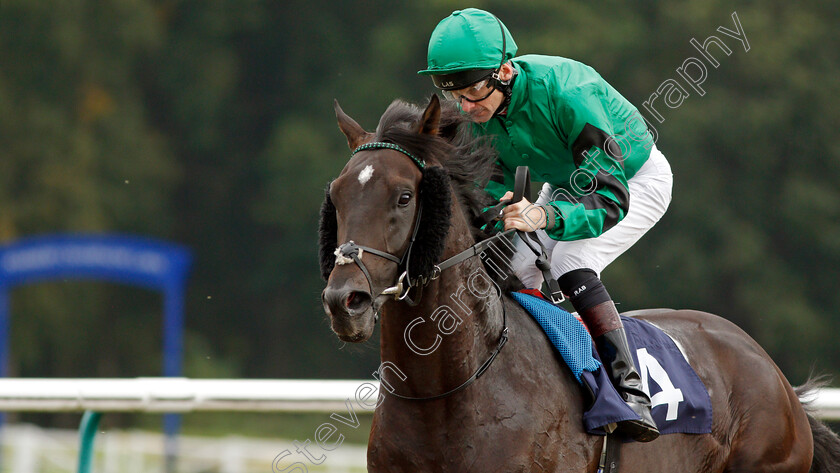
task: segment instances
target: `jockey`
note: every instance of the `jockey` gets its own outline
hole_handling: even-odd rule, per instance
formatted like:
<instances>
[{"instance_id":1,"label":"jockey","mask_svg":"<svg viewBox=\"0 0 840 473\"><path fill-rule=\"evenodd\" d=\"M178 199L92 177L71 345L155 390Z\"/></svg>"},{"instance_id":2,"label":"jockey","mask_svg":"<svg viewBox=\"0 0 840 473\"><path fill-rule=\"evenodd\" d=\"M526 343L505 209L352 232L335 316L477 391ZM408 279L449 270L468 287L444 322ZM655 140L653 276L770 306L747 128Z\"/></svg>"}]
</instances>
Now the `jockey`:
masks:
<instances>
[{"instance_id":1,"label":"jockey","mask_svg":"<svg viewBox=\"0 0 840 473\"><path fill-rule=\"evenodd\" d=\"M429 76L447 99L457 102L473 123L474 133L491 136L498 153L498 173L485 189L496 199L511 199L516 166L525 165L545 183L535 204L526 198L507 207L503 213L504 228L536 233L550 257L552 275L586 324L616 389L640 419L620 422L617 430L638 441L651 441L660 435L650 413L650 400L642 386L617 309L599 277L604 268L632 245L662 217L671 201L672 175L668 161L658 149L647 125L638 110L588 65L562 57L527 55L515 58L517 47L508 29L492 13L471 8L454 12L435 27L428 46L428 67L418 73ZM522 240L518 240L514 271L527 288L540 288L542 274L534 265L535 258Z\"/></svg>"}]
</instances>

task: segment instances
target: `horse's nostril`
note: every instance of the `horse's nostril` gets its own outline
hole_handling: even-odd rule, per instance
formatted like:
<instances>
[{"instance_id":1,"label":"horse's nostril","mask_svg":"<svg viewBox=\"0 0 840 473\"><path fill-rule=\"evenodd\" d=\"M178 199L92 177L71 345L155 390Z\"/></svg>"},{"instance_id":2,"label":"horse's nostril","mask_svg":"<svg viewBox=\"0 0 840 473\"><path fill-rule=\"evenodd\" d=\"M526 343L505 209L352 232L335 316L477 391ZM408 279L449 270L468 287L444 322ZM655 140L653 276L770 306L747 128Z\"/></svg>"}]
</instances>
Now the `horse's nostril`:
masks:
<instances>
[{"instance_id":1,"label":"horse's nostril","mask_svg":"<svg viewBox=\"0 0 840 473\"><path fill-rule=\"evenodd\" d=\"M371 305L371 296L367 292L359 291L351 291L348 295L345 301L345 306L350 313L356 313L365 311Z\"/></svg>"},{"instance_id":2,"label":"horse's nostril","mask_svg":"<svg viewBox=\"0 0 840 473\"><path fill-rule=\"evenodd\" d=\"M322 293L322 299L326 312L332 316L343 316L360 314L368 310L372 303L372 297L367 291L357 291L345 289L333 289L328 287Z\"/></svg>"}]
</instances>

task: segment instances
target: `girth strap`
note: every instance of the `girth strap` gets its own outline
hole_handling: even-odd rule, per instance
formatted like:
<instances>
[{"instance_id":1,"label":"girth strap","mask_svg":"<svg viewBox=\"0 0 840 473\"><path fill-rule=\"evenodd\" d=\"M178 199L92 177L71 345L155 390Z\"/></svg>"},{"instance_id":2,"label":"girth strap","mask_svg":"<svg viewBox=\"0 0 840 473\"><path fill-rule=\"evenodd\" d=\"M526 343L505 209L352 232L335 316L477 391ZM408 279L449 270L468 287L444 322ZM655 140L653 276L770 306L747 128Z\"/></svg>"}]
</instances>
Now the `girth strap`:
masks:
<instances>
[{"instance_id":1,"label":"girth strap","mask_svg":"<svg viewBox=\"0 0 840 473\"><path fill-rule=\"evenodd\" d=\"M618 473L618 464L620 457L620 451L621 441L612 433L608 433L604 438L598 466L597 473ZM610 443L609 439L613 439Z\"/></svg>"}]
</instances>

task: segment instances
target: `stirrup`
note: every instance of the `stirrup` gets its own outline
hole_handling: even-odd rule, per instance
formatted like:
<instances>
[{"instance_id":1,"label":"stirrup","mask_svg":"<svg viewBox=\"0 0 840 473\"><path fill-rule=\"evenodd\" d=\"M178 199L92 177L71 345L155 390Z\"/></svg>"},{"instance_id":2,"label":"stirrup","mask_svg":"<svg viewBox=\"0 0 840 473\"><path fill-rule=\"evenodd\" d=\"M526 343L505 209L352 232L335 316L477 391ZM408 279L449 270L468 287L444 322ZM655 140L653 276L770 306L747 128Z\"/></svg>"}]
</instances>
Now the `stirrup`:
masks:
<instances>
[{"instance_id":1,"label":"stirrup","mask_svg":"<svg viewBox=\"0 0 840 473\"><path fill-rule=\"evenodd\" d=\"M641 404L633 403L627 403L632 410L642 418L634 419L618 422L616 427L616 431L638 442L649 442L658 438L660 433L652 418L649 407ZM643 410L640 414L639 409Z\"/></svg>"}]
</instances>

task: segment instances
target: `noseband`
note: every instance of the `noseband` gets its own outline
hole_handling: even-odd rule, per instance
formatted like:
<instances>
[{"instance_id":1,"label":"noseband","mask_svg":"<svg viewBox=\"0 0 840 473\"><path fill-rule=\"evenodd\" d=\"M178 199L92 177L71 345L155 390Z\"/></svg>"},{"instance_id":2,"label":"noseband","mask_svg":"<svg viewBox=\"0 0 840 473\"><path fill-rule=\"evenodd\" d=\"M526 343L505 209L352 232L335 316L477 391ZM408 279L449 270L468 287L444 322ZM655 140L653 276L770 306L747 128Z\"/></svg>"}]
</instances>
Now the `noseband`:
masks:
<instances>
[{"instance_id":1,"label":"noseband","mask_svg":"<svg viewBox=\"0 0 840 473\"><path fill-rule=\"evenodd\" d=\"M352 239L337 248L334 253L336 256L336 265L356 263L362 271L368 282L371 293L373 292L372 280L368 270L361 259L364 251L397 263L399 269L405 267L409 257L418 232L420 219L422 212L422 205L419 205L418 211L409 245L403 256L399 258L389 253L365 246L356 244ZM412 285L408 276L408 269L405 269L399 279L395 286L384 289L379 295L394 295L399 300L407 299L410 303L414 303L408 296L408 291ZM425 280L421 278L424 282L436 279L440 272L436 270L433 276ZM403 281L408 281L405 292L403 292Z\"/></svg>"}]
</instances>

